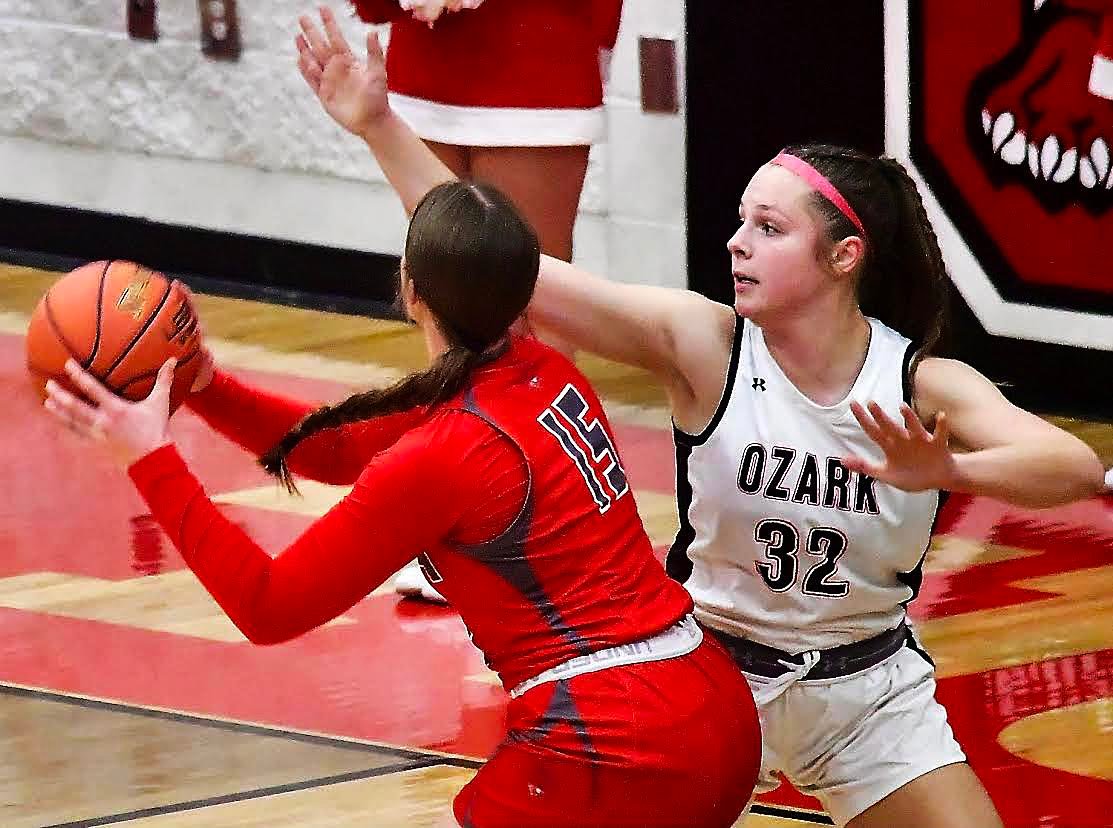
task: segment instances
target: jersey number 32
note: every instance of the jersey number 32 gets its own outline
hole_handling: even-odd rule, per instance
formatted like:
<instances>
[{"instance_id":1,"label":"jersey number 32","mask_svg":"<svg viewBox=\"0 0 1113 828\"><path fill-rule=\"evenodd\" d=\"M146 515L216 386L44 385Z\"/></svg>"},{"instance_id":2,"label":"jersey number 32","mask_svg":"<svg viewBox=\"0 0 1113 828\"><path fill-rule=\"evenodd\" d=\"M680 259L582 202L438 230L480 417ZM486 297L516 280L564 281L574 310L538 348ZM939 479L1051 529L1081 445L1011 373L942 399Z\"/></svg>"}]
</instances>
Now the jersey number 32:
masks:
<instances>
[{"instance_id":1,"label":"jersey number 32","mask_svg":"<svg viewBox=\"0 0 1113 828\"><path fill-rule=\"evenodd\" d=\"M765 546L766 560L756 561L755 567L769 589L775 592L785 592L796 584L799 571L800 532L791 522L771 518L759 521L755 528L755 541ZM840 530L828 527L813 527L804 538L804 551L820 559L805 574L801 589L807 595L829 598L843 598L849 593L849 582L835 578L839 559L847 549L848 539Z\"/></svg>"}]
</instances>

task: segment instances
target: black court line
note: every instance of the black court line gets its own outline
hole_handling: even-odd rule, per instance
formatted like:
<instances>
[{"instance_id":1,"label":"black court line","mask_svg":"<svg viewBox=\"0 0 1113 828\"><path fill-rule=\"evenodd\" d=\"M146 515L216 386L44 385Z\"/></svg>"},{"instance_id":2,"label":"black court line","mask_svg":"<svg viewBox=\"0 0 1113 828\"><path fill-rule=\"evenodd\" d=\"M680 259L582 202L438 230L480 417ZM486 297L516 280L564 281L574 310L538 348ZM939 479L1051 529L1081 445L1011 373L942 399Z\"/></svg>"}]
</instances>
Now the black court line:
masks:
<instances>
[{"instance_id":1,"label":"black court line","mask_svg":"<svg viewBox=\"0 0 1113 828\"><path fill-rule=\"evenodd\" d=\"M776 817L814 824L827 825L834 825L833 821L826 815L812 812L800 811L792 809L770 805L760 804L754 804L750 809L749 813Z\"/></svg>"},{"instance_id":2,"label":"black court line","mask_svg":"<svg viewBox=\"0 0 1113 828\"><path fill-rule=\"evenodd\" d=\"M79 697L52 691L14 686L0 683L0 694L47 701L92 709L188 724L215 729L282 739L372 754L385 754L397 757L400 762L371 769L181 803L74 822L62 823L42 828L89 828L174 812L198 809L221 804L289 792L439 765L477 770L485 763L481 760L470 759L399 747L352 741L253 724L217 720L190 714L147 708L126 703ZM755 802L749 813L789 819L811 824L834 825L833 821L825 815Z\"/></svg>"},{"instance_id":3,"label":"black court line","mask_svg":"<svg viewBox=\"0 0 1113 828\"><path fill-rule=\"evenodd\" d=\"M63 822L42 828L90 828L181 811L192 810L248 799L255 799L362 779L367 779L399 772L442 765L473 770L483 767L484 760L450 756L424 751L341 739L241 722L225 721L166 710L155 710L123 702L84 698L53 691L14 686L0 682L0 695L42 700L79 707L153 719L178 722L196 726L306 743L312 745L369 753L385 753L403 760L394 764L332 776L213 797L73 822ZM794 820L815 825L836 825L827 815L758 803L750 807L750 814Z\"/></svg>"},{"instance_id":4,"label":"black court line","mask_svg":"<svg viewBox=\"0 0 1113 828\"><path fill-rule=\"evenodd\" d=\"M127 703L85 698L47 690L14 686L0 682L0 694L41 700L98 710L188 724L215 729L289 740L310 744L366 753L386 754L405 761L417 763L413 767L439 764L474 769L481 767L485 763L481 760L439 754L434 752L330 737L322 735L305 733L268 726L219 720L196 715L148 708Z\"/></svg>"},{"instance_id":5,"label":"black court line","mask_svg":"<svg viewBox=\"0 0 1113 828\"><path fill-rule=\"evenodd\" d=\"M401 763L331 776L200 799L75 821L50 825L43 828L91 828L97 826L110 825L150 817L201 809L236 802L261 798L319 787L372 778L442 764L430 757L423 761Z\"/></svg>"}]
</instances>

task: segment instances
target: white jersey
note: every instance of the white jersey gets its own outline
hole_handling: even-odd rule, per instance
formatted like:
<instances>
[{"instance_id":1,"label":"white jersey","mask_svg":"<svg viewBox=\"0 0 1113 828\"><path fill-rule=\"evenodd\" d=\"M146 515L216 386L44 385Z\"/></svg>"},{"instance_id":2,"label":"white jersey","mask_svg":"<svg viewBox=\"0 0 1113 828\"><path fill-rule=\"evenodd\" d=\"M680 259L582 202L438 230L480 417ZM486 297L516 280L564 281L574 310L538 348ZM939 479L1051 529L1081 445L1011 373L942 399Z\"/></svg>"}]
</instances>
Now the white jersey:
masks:
<instances>
[{"instance_id":1,"label":"white jersey","mask_svg":"<svg viewBox=\"0 0 1113 828\"><path fill-rule=\"evenodd\" d=\"M723 396L709 426L698 436L675 430L681 530L669 556L669 573L682 577L690 559L692 572L685 582L696 603L696 618L714 628L792 653L852 643L893 628L905 618L904 604L916 595L921 578L921 568L940 501L938 490L909 493L846 469L840 459L852 453L879 461L884 454L861 429L849 407L850 400L874 401L899 422L899 406L906 398L906 367L913 352L908 339L871 318L871 337L863 368L845 399L828 407L810 401L787 379L767 349L759 326L738 320Z\"/></svg>"}]
</instances>

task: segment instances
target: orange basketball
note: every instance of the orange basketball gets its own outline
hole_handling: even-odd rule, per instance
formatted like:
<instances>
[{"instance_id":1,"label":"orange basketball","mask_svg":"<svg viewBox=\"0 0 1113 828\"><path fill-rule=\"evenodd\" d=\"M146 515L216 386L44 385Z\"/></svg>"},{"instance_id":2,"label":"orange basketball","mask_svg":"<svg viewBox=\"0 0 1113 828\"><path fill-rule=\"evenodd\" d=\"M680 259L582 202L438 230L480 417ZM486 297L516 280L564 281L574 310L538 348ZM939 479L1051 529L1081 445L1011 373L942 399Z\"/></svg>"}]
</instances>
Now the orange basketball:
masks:
<instances>
[{"instance_id":1,"label":"orange basketball","mask_svg":"<svg viewBox=\"0 0 1113 828\"><path fill-rule=\"evenodd\" d=\"M26 337L27 366L38 392L45 396L45 382L52 378L74 390L64 372L64 364L70 356L114 392L133 401L143 399L150 393L160 366L172 356L178 359L171 395L171 412L178 406L188 393L202 363L200 329L188 295L180 283L131 261L96 261L77 268L52 285L32 314Z\"/></svg>"}]
</instances>

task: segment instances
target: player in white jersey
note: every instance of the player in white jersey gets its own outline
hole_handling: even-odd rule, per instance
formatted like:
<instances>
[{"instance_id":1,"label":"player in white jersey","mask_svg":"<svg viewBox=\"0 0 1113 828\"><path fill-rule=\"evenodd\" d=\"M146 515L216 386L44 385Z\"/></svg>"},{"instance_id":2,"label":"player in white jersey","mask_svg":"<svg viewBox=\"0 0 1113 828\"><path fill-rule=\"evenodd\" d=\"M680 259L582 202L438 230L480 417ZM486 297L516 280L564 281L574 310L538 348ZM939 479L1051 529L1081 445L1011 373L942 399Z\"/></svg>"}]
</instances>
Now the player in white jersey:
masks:
<instances>
[{"instance_id":1,"label":"player in white jersey","mask_svg":"<svg viewBox=\"0 0 1113 828\"><path fill-rule=\"evenodd\" d=\"M781 770L801 789L818 797L839 825L861 828L987 828L1002 825L989 797L965 761L934 695L933 668L905 624L904 604L914 596L941 489L991 496L1019 504L1045 507L1091 496L1102 487L1103 469L1092 451L1078 439L1009 403L988 380L963 363L928 356L940 335L947 273L914 184L899 163L836 148L804 147L782 154L755 174L741 200L739 229L729 242L736 291L733 309L690 292L618 283L592 276L562 261L544 256L529 318L579 347L651 370L662 380L670 398L676 434L682 526L669 567L690 586L700 618L730 648L759 700L763 729L763 776ZM451 173L388 107L378 49L365 68L345 47L318 69L319 100L333 118L366 141L408 210Z\"/></svg>"},{"instance_id":2,"label":"player in white jersey","mask_svg":"<svg viewBox=\"0 0 1113 828\"><path fill-rule=\"evenodd\" d=\"M684 503L682 539L671 551L669 566L698 600L699 619L715 629L791 653L834 648L890 631L904 622L904 604L910 597L911 582L927 547L940 500L938 491L907 492L846 468L842 460L849 454L874 455L876 450L846 404L820 405L801 393L777 366L758 325L738 320L725 393L709 427L696 435L677 430L678 498ZM869 319L869 350L846 398L875 401L888 411L897 411L904 400L902 378L912 354L910 341L875 319Z\"/></svg>"},{"instance_id":3,"label":"player in white jersey","mask_svg":"<svg viewBox=\"0 0 1113 828\"><path fill-rule=\"evenodd\" d=\"M780 770L801 790L819 798L838 825L860 828L987 828L1002 825L989 796L968 765L934 696L934 668L905 621L905 606L916 594L941 490L986 495L1024 505L1049 506L1091 496L1103 484L1100 462L1083 442L1009 403L988 380L961 362L930 357L941 336L948 275L915 185L898 162L835 147L811 146L784 151L755 174L740 201L740 228L728 243L735 286L733 309L688 292L612 283L545 260L530 317L580 347L651 370L664 382L673 410L681 528L669 558L669 571L689 585L700 620L725 642L751 683L763 721L763 791L775 787Z\"/></svg>"}]
</instances>

